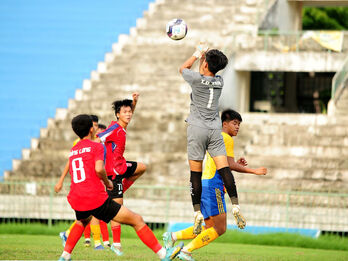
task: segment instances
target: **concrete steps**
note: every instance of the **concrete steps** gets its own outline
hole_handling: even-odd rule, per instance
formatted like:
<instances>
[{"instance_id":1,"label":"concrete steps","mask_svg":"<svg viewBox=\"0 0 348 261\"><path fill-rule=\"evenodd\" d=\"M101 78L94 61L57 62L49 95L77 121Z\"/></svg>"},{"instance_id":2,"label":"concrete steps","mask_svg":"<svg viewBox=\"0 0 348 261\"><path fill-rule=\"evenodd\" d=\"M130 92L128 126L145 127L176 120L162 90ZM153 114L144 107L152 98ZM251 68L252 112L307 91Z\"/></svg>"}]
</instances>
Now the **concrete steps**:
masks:
<instances>
[{"instance_id":1,"label":"concrete steps","mask_svg":"<svg viewBox=\"0 0 348 261\"><path fill-rule=\"evenodd\" d=\"M317 191L348 192L347 180L348 176L348 120L347 116L337 117L309 114L305 115L293 114L259 114L249 113L243 115L243 121L240 131L241 136L235 139L236 148L235 150L236 158L242 156L246 158L250 167L254 168L265 165L268 169L268 174L264 177L258 177L251 175L235 174L239 186L256 189L279 189L309 191ZM244 145L237 144L244 141Z\"/></svg>"},{"instance_id":2,"label":"concrete steps","mask_svg":"<svg viewBox=\"0 0 348 261\"><path fill-rule=\"evenodd\" d=\"M140 91L140 98L133 119L127 130L127 140L126 159L144 162L149 169L139 182L143 184L172 185L186 185L189 177L186 149L186 125L184 121L189 112L189 88L178 73L178 67L192 52L197 40L203 37L208 38L214 47L221 48L231 40L231 33L242 29L251 31L255 28L256 10L263 8L263 2L258 0L234 1L213 0L203 6L200 1L182 1L176 0L159 2L151 7L128 37L121 37L119 43L113 45L113 52L106 55L105 63L99 65L84 88L76 92L76 99L70 100L68 109L58 113L56 119L49 120L47 129L42 130L42 134L27 160L23 160L9 176L13 179L27 177L47 178L58 177L66 161L67 154L76 136L71 129L70 122L73 117L80 113L98 114L101 122L107 125L114 117L110 103L116 99L130 98L133 91ZM269 168L269 174L264 177L240 174L235 174L239 188L268 189L284 189L313 191L337 190L348 191L343 181L347 179L347 155L348 117L336 117L290 114L266 114L248 113L243 115L243 121L240 133L235 140L235 156L245 156L252 167L265 166ZM189 33L183 41L172 41L165 35L165 23L175 17L184 18L189 25ZM238 42L247 42L251 47L253 36L248 38L244 35L233 38ZM248 18L240 21L235 21L236 14ZM210 15L216 18L212 24Z\"/></svg>"}]
</instances>

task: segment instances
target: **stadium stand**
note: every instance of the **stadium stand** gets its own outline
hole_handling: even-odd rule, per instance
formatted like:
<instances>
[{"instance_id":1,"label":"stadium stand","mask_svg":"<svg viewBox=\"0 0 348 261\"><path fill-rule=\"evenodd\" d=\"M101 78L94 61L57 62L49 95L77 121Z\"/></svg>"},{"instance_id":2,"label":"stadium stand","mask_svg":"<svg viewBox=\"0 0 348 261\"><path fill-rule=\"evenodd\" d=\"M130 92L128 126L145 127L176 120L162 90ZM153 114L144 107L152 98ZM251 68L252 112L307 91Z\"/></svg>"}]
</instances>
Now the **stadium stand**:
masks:
<instances>
[{"instance_id":1,"label":"stadium stand","mask_svg":"<svg viewBox=\"0 0 348 261\"><path fill-rule=\"evenodd\" d=\"M80 113L91 113L99 115L103 123L108 123L114 118L111 108L111 102L116 99L130 97L131 91L139 91L141 96L133 119L129 127L127 143L126 158L144 162L148 165L147 173L136 183L140 188L128 191L129 205L143 213L148 209L145 219L155 222L172 221L191 221L192 211L189 201L189 194L186 190L189 176L186 155L186 127L184 122L189 110L189 88L185 84L178 72L178 67L186 57L190 55L196 42L200 40L207 40L212 46L222 49L229 55L234 51L264 51L264 37L256 35L260 18L267 7L264 0L212 0L202 5L200 0L159 0L150 5L143 18L137 20L136 27L131 28L129 36L121 35L110 51L106 50L105 58L83 83L82 89L76 90L74 99L69 99L68 109L57 109L55 117L48 120L47 128L40 128L40 138L32 140L31 149L23 151L23 160L15 162L13 171L7 172L6 178L9 182L22 179L55 181L64 166L72 142L76 137L70 129L71 118ZM347 118L323 115L242 113L243 121L240 136L236 140L236 156L245 156L253 166L264 165L270 169L267 177L235 175L241 192L241 201L245 207L249 224L286 226L317 227L327 216L321 214L328 212L325 207L326 199L331 193L326 193L315 198L316 194L305 194L309 191L347 192L348 164L342 155L347 155ZM166 22L175 17L183 18L189 26L188 34L184 41L174 42L166 36L164 26ZM50 216L56 218L70 218L71 214L63 196L58 196L54 198L55 213ZM342 201L345 207L345 195L339 200L327 199L334 203L332 214L338 220L347 214L339 209ZM241 189L282 190L281 194L275 194L271 191L265 192L245 192ZM339 231L347 225L342 223L334 227L323 227L322 229ZM315 49L318 54L324 53L329 60L333 57L320 47ZM265 217L272 214L272 222L265 221ZM308 205L312 210L313 216L308 215ZM295 211L289 211L289 204L294 206ZM43 189L37 184L37 194ZM144 184L157 186L148 189ZM310 140L314 137L318 140L315 144ZM278 217L286 213L291 215L284 215L283 221ZM176 207L170 209L170 201ZM159 185L173 186L168 189ZM80 87L80 79L75 87ZM184 210L177 213L178 208ZM10 206L13 200L8 200ZM322 206L319 212L317 206ZM42 200L48 201L48 197Z\"/></svg>"},{"instance_id":2,"label":"stadium stand","mask_svg":"<svg viewBox=\"0 0 348 261\"><path fill-rule=\"evenodd\" d=\"M0 54L1 58L0 69L0 117L4 123L3 127L8 126L9 130L0 139L0 177L4 176L2 171L11 169L13 158L21 158L21 149L30 147L30 139L39 136L39 129L47 126L47 119L54 116L57 107L66 107L68 99L74 96L75 90L81 86L83 79L89 78L91 70L95 69L98 62L102 60L106 52L111 50L112 43L116 42L120 34L128 34L130 27L135 26L136 18L141 17L144 10L148 8L149 0L138 0L129 2L108 0L104 1L70 1L66 0L49 2L41 0L29 1L20 0L12 1L5 1L0 2Z\"/></svg>"},{"instance_id":3,"label":"stadium stand","mask_svg":"<svg viewBox=\"0 0 348 261\"><path fill-rule=\"evenodd\" d=\"M139 19L137 29L132 31L130 38L120 37L118 44L113 45L113 53L106 53L106 60L112 60L98 65L98 72L92 72L91 81L87 81L83 89L76 91L76 100L70 100L67 116L60 119L50 120L47 129L41 131L41 135L38 143L38 147L31 151L30 160L26 158L19 164L15 161L15 169L8 177L57 177L66 158L66 154L74 137L69 126L69 122L72 116L80 112L95 113L102 117L103 122L108 122L112 118L110 103L113 99L125 97L134 89L140 90L142 102L140 102L129 137L135 143L140 140L139 147L135 147L129 144L131 158L131 153L137 153L136 158L140 160L139 155L141 150L141 158L146 157L145 162L149 163L156 172L148 177L154 177L159 173L167 173L176 176L169 169L182 173L185 169L185 145L181 142L184 134L185 125L183 121L188 111L189 98L184 87L180 87L184 93L178 91L182 82L177 70L178 64L182 63L182 57L189 55L195 42L203 36L207 39L221 39L216 42L217 47L223 43L225 32L212 30L218 23L220 28L226 28L233 23L237 31L245 27L245 21L239 22L232 16L223 14L240 13L240 7L237 1L215 1L204 6L197 8L196 1L158 1L158 5L151 5L144 19ZM190 41L178 43L171 40L165 35L164 26L170 17L178 17L185 18L190 25L189 34ZM261 3L256 1L246 1L245 5L256 14ZM214 23L208 22L206 28L201 29L200 22L212 20L212 14L216 17ZM254 22L247 27L256 29L256 15L250 15L249 20ZM169 166L166 162L170 158L172 162ZM213 8L217 3L220 8ZM211 11L210 15L202 15ZM174 151L174 156L169 154ZM199 15L193 15L192 11ZM54 107L60 106L54 103ZM157 136L158 140L152 139ZM150 122L156 120L155 124ZM166 129L170 132L164 133ZM147 140L148 144L142 141ZM55 158L50 157L55 154Z\"/></svg>"},{"instance_id":4,"label":"stadium stand","mask_svg":"<svg viewBox=\"0 0 348 261\"><path fill-rule=\"evenodd\" d=\"M69 100L68 109L57 110L56 119L50 119L46 129L41 129L41 136L31 150L27 151L24 160L17 162L13 171L7 174L6 179L15 180L25 177L39 180L58 177L66 159L68 151L75 136L70 129L70 121L73 116L80 113L95 113L107 124L113 117L110 103L115 99L129 97L132 91L137 90L141 95L134 118L129 128L126 155L128 159L135 159L149 164L148 173L138 182L145 184L168 185L186 185L188 167L186 162L185 119L188 113L189 99L189 90L177 71L184 58L191 54L194 44L203 37L215 47L228 51L232 46L230 35L238 35L242 27L250 33L257 31L259 12L266 7L263 1L212 1L203 6L194 1L177 1L159 1L150 5L149 10L144 13L144 18L138 19L136 28L131 28L130 35L120 37L118 43L114 44L111 52L105 55L105 61L98 64L98 70L92 72L91 79L85 81L82 89L76 91L75 98ZM281 188L285 190L332 191L331 184L337 184L335 191L348 191L344 181L347 175L346 161L333 160L338 164L328 161L324 164L323 158L337 157L346 151L345 136L340 131L344 126L345 118L339 119L313 115L298 115L245 114L242 134L245 138L236 149L241 154L249 157L249 161L256 165L267 165L270 169L267 181L260 183L259 177L238 175L240 187L266 189ZM165 34L163 25L168 21L168 17L182 17L189 26L187 39L178 42L170 40ZM320 137L320 133L324 133L320 140L332 139L336 141L337 145L326 148L319 144L304 143L313 134ZM301 153L305 153L307 165L295 171L293 165L297 167ZM304 134L303 139L295 135L296 127ZM330 137L324 137L328 128L338 130L330 133ZM330 179L326 174L338 166ZM247 19L240 19L240 15L247 16ZM323 162L312 169L316 162ZM257 41L263 36L254 36ZM331 126L339 122L340 126ZM207 26L201 27L202 21ZM262 124L271 125L264 128ZM293 121L300 124L294 126ZM284 165L285 160L290 162ZM296 141L292 146L291 141Z\"/></svg>"}]
</instances>

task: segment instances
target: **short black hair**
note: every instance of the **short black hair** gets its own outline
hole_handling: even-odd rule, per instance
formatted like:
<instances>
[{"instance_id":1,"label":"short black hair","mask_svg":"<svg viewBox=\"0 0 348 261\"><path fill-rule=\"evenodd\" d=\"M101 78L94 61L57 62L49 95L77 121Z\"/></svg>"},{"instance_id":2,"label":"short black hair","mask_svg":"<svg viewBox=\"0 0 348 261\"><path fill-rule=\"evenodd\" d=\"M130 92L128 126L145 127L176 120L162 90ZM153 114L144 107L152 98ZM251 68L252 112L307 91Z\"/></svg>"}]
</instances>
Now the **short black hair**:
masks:
<instances>
[{"instance_id":1,"label":"short black hair","mask_svg":"<svg viewBox=\"0 0 348 261\"><path fill-rule=\"evenodd\" d=\"M228 62L228 60L226 56L220 51L216 49L212 49L207 52L205 56L205 59L208 65L208 68L211 73L215 74L219 71L225 68Z\"/></svg>"},{"instance_id":2,"label":"short black hair","mask_svg":"<svg viewBox=\"0 0 348 261\"><path fill-rule=\"evenodd\" d=\"M92 117L89 115L85 114L81 114L79 115L78 115L72 119L71 123L73 131L77 134L80 139L81 139L87 136L88 135L90 130L93 125Z\"/></svg>"},{"instance_id":3,"label":"short black hair","mask_svg":"<svg viewBox=\"0 0 348 261\"><path fill-rule=\"evenodd\" d=\"M221 119L222 123L224 122L228 122L236 119L240 121L241 122L242 122L242 118L240 114L237 112L231 109L229 109L224 111L223 111L221 115Z\"/></svg>"},{"instance_id":4,"label":"short black hair","mask_svg":"<svg viewBox=\"0 0 348 261\"><path fill-rule=\"evenodd\" d=\"M98 116L94 115L90 115L92 119L93 122L97 122L97 124L99 120Z\"/></svg>"},{"instance_id":5,"label":"short black hair","mask_svg":"<svg viewBox=\"0 0 348 261\"><path fill-rule=\"evenodd\" d=\"M105 130L107 128L106 125L102 124L98 124L98 128L101 129Z\"/></svg>"},{"instance_id":6,"label":"short black hair","mask_svg":"<svg viewBox=\"0 0 348 261\"><path fill-rule=\"evenodd\" d=\"M117 113L119 113L121 108L121 107L125 106L126 107L131 107L133 110L132 103L133 101L129 99L125 99L123 100L119 100L115 101L112 103L112 107L114 111L116 117L117 117Z\"/></svg>"}]
</instances>

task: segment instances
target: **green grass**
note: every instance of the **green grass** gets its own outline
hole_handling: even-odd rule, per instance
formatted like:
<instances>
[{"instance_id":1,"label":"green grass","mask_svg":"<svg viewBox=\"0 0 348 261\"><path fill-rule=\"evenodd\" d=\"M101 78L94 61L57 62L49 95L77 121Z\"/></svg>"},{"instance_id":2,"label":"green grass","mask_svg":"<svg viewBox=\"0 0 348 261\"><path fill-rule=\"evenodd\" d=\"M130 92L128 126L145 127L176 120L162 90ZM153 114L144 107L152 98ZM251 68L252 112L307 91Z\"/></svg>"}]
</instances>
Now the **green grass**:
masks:
<instances>
[{"instance_id":1,"label":"green grass","mask_svg":"<svg viewBox=\"0 0 348 261\"><path fill-rule=\"evenodd\" d=\"M348 251L334 250L308 249L302 248L240 244L230 243L214 242L209 245L195 251L193 256L197 260L220 260L254 261L299 260L311 261L318 260L348 260ZM63 249L60 238L53 235L29 235L7 234L0 234L0 260L57 260ZM125 254L121 257L116 257L110 250L96 251L91 248L84 248L82 239L79 241L72 255L73 260L108 260L112 259L123 260L156 260L156 255L143 244L139 239L122 237L122 243Z\"/></svg>"},{"instance_id":2,"label":"green grass","mask_svg":"<svg viewBox=\"0 0 348 261\"><path fill-rule=\"evenodd\" d=\"M321 236L317 239L296 234L284 233L254 235L249 233L241 232L233 230L234 231L228 231L221 237L215 241L219 243L230 243L243 244L256 245L279 246L284 246L305 248L318 249L344 250L348 251L348 239L333 235ZM46 225L35 223L27 224L29 223L20 223L0 224L0 234L38 235L58 235L60 231L66 230L71 224L62 222L50 227ZM122 226L122 237L127 238L136 239L137 235L131 227L127 226ZM154 231L155 234L159 239L165 230L159 229Z\"/></svg>"},{"instance_id":3,"label":"green grass","mask_svg":"<svg viewBox=\"0 0 348 261\"><path fill-rule=\"evenodd\" d=\"M217 239L217 242L228 242L232 243L260 245L279 246L286 246L306 248L319 249L344 250L348 251L348 238L343 238L338 236L332 235L325 235L318 238L314 238L298 234L286 233L277 233L261 234L257 235L243 232L235 231L229 231L221 237Z\"/></svg>"}]
</instances>

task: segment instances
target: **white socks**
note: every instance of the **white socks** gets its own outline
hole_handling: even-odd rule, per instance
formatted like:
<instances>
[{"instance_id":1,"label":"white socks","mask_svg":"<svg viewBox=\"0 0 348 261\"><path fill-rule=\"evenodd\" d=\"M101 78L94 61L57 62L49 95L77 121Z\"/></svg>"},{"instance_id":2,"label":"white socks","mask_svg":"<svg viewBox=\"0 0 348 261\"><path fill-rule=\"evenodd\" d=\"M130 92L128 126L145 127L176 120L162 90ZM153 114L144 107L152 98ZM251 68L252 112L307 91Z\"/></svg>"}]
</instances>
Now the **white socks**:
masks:
<instances>
[{"instance_id":1,"label":"white socks","mask_svg":"<svg viewBox=\"0 0 348 261\"><path fill-rule=\"evenodd\" d=\"M61 256L66 260L72 259L71 258L71 254L65 251L64 250Z\"/></svg>"},{"instance_id":2,"label":"white socks","mask_svg":"<svg viewBox=\"0 0 348 261\"><path fill-rule=\"evenodd\" d=\"M163 247L156 253L160 259L164 259L166 256L166 249Z\"/></svg>"}]
</instances>

